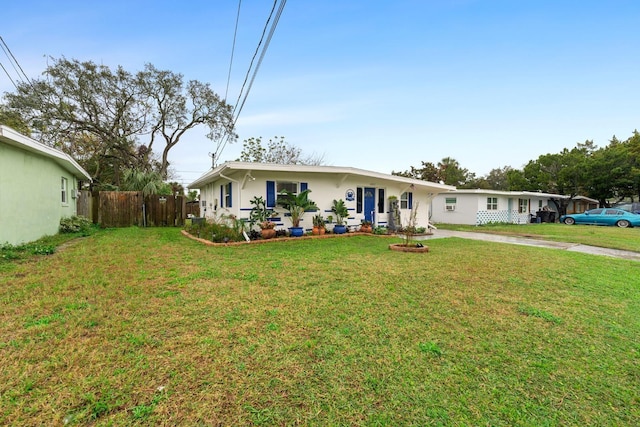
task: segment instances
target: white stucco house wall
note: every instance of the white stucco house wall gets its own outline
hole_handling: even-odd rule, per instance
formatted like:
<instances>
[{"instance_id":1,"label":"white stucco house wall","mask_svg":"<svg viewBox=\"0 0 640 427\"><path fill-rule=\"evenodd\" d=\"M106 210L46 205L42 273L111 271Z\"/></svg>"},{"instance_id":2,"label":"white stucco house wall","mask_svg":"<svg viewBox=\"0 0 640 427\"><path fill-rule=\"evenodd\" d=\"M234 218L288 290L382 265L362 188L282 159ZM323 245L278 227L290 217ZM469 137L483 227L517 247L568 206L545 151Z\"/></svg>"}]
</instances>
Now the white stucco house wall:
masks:
<instances>
[{"instance_id":1,"label":"white stucco house wall","mask_svg":"<svg viewBox=\"0 0 640 427\"><path fill-rule=\"evenodd\" d=\"M406 223L412 208L417 207L417 227L429 227L431 200L438 194L455 190L452 186L349 167L328 166L291 165L245 162L227 162L210 170L187 186L191 190L200 190L201 216L210 219L224 215L233 215L237 218L248 219L252 206L250 202L255 196L262 196L267 202L267 207L274 209L279 214L275 219L278 228L292 227L285 210L277 206L277 196L283 189L296 193L309 189L309 197L319 208L319 212L306 212L300 225L309 231L312 227L312 217L318 213L326 217L332 215L331 208L333 200L344 199L349 211L348 226L353 227L359 226L362 220L369 220L376 226L387 226L389 222L389 197L397 197L402 224Z\"/></svg>"},{"instance_id":2,"label":"white stucco house wall","mask_svg":"<svg viewBox=\"0 0 640 427\"><path fill-rule=\"evenodd\" d=\"M537 211L551 212L556 221L559 217L556 205L552 200L570 199L570 196L538 192L518 191L503 191L479 189L458 189L453 192L445 194L438 194L432 199L431 218L432 223L481 225L493 222L498 223L504 223L525 224L530 222L532 217L537 217ZM570 201L568 210L584 211L598 201L581 196Z\"/></svg>"},{"instance_id":3,"label":"white stucco house wall","mask_svg":"<svg viewBox=\"0 0 640 427\"><path fill-rule=\"evenodd\" d=\"M4 125L0 125L0 244L8 243L14 245L25 243L36 240L46 235L58 234L60 219L77 214L77 200L80 181L91 182L90 175L73 159L67 154L38 142Z\"/></svg>"}]
</instances>

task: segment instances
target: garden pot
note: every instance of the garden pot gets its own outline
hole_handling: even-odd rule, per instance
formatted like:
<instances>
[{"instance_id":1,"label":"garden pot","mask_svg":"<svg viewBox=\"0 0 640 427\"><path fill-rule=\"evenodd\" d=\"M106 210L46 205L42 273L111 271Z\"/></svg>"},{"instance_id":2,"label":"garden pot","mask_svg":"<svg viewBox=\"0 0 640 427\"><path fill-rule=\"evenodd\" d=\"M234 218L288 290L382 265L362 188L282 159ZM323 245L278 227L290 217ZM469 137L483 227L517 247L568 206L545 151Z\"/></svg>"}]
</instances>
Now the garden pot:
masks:
<instances>
[{"instance_id":1,"label":"garden pot","mask_svg":"<svg viewBox=\"0 0 640 427\"><path fill-rule=\"evenodd\" d=\"M367 233L371 233L372 231L372 226L370 225L362 225L360 228L360 232Z\"/></svg>"},{"instance_id":2,"label":"garden pot","mask_svg":"<svg viewBox=\"0 0 640 427\"><path fill-rule=\"evenodd\" d=\"M299 237L304 235L304 228L302 227L291 227L290 229L289 227L290 235L290 236L295 237Z\"/></svg>"},{"instance_id":3,"label":"garden pot","mask_svg":"<svg viewBox=\"0 0 640 427\"><path fill-rule=\"evenodd\" d=\"M342 234L346 233L347 229L346 225L335 225L333 229L334 234Z\"/></svg>"},{"instance_id":4,"label":"garden pot","mask_svg":"<svg viewBox=\"0 0 640 427\"><path fill-rule=\"evenodd\" d=\"M276 230L274 229L266 229L266 228L261 230L261 237L264 239L270 239L276 236Z\"/></svg>"},{"instance_id":5,"label":"garden pot","mask_svg":"<svg viewBox=\"0 0 640 427\"><path fill-rule=\"evenodd\" d=\"M323 235L326 233L326 229L323 227L313 227L312 232L313 235Z\"/></svg>"}]
</instances>

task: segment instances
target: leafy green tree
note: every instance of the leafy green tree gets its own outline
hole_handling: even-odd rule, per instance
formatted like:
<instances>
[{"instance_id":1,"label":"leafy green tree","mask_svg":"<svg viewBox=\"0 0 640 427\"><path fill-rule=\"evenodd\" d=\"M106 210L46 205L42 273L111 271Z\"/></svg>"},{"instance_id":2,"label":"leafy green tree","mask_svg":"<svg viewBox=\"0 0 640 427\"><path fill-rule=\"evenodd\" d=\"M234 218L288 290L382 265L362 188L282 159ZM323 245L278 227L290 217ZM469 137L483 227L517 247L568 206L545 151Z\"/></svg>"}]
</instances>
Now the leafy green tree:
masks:
<instances>
[{"instance_id":1,"label":"leafy green tree","mask_svg":"<svg viewBox=\"0 0 640 427\"><path fill-rule=\"evenodd\" d=\"M433 182L441 182L445 184L463 188L469 183L475 180L475 174L469 172L468 170L461 167L458 161L450 157L443 158L436 166L430 162L421 161L421 167L418 168L411 165L410 170L402 172L392 172L393 175L425 180Z\"/></svg>"},{"instance_id":2,"label":"leafy green tree","mask_svg":"<svg viewBox=\"0 0 640 427\"><path fill-rule=\"evenodd\" d=\"M9 110L6 106L0 104L0 125L4 125L9 127L26 136L31 136L31 131L28 126L17 112Z\"/></svg>"},{"instance_id":3,"label":"leafy green tree","mask_svg":"<svg viewBox=\"0 0 640 427\"><path fill-rule=\"evenodd\" d=\"M423 162L422 160L420 169L411 165L410 170L402 172L392 172L392 174L398 176L402 176L415 179L419 179L432 182L440 182L442 179L440 175L440 169L430 162Z\"/></svg>"},{"instance_id":4,"label":"leafy green tree","mask_svg":"<svg viewBox=\"0 0 640 427\"><path fill-rule=\"evenodd\" d=\"M30 83L19 83L15 93L6 93L5 97L9 108L21 116L29 125L37 139L44 143L63 150L76 157L72 148L85 141L92 143L97 142L101 145L94 160L100 164L94 169L101 172L108 167L114 168L112 184L119 184L120 170L135 166L135 135L145 132L146 105L137 102L141 96L139 88L134 84L132 75L120 67L114 71L105 66L86 62L63 59L55 61L45 72L46 79L32 79ZM92 177L99 182L105 181L100 174Z\"/></svg>"},{"instance_id":5,"label":"leafy green tree","mask_svg":"<svg viewBox=\"0 0 640 427\"><path fill-rule=\"evenodd\" d=\"M152 64L147 64L144 71L137 74L136 79L138 86L142 88L143 94L152 107L149 119L151 124L150 139L146 147L148 152L152 151L156 138L161 138L165 143L161 156L159 173L166 179L169 162L168 157L170 150L179 143L186 132L200 125L205 125L210 132L206 135L209 139L220 141L224 135L231 135L232 139L237 138L233 132L233 120L231 107L223 101L207 84L194 80L188 81L185 85L182 75L170 71L158 70Z\"/></svg>"},{"instance_id":6,"label":"leafy green tree","mask_svg":"<svg viewBox=\"0 0 640 427\"><path fill-rule=\"evenodd\" d=\"M240 157L236 160L246 162L286 164L317 165L324 164L324 156L319 156L315 154L307 156L303 154L302 149L285 141L283 136L270 139L266 145L263 145L262 137L252 137L244 141Z\"/></svg>"},{"instance_id":7,"label":"leafy green tree","mask_svg":"<svg viewBox=\"0 0 640 427\"><path fill-rule=\"evenodd\" d=\"M197 190L189 190L187 194L187 201L195 201L199 199L199 194Z\"/></svg>"},{"instance_id":8,"label":"leafy green tree","mask_svg":"<svg viewBox=\"0 0 640 427\"><path fill-rule=\"evenodd\" d=\"M44 78L19 84L15 93L6 93L7 109L22 118L40 141L58 148L80 159L79 163L89 171L96 183L119 185L122 173L128 169L147 171L157 170L165 180L168 174L169 152L189 130L201 125L208 126L208 137L214 139L225 133L234 140L231 108L225 103L206 85L195 80L184 84L182 75L159 70L148 64L144 70L134 75L119 66L114 71L107 66L63 58L53 60L53 64L46 69ZM160 137L165 145L158 159L154 154L154 143Z\"/></svg>"},{"instance_id":9,"label":"leafy green tree","mask_svg":"<svg viewBox=\"0 0 640 427\"><path fill-rule=\"evenodd\" d=\"M507 191L523 191L532 188L531 184L526 178L523 170L515 169L511 169L506 172L507 186Z\"/></svg>"},{"instance_id":10,"label":"leafy green tree","mask_svg":"<svg viewBox=\"0 0 640 427\"><path fill-rule=\"evenodd\" d=\"M469 182L475 180L475 174L471 173L466 169L461 167L458 161L450 157L445 157L438 163L439 175L445 184L465 188L464 186Z\"/></svg>"},{"instance_id":11,"label":"leafy green tree","mask_svg":"<svg viewBox=\"0 0 640 427\"><path fill-rule=\"evenodd\" d=\"M495 168L490 171L484 178L488 185L489 189L505 191L509 189L508 174L512 169L510 166L505 166L501 168Z\"/></svg>"}]
</instances>

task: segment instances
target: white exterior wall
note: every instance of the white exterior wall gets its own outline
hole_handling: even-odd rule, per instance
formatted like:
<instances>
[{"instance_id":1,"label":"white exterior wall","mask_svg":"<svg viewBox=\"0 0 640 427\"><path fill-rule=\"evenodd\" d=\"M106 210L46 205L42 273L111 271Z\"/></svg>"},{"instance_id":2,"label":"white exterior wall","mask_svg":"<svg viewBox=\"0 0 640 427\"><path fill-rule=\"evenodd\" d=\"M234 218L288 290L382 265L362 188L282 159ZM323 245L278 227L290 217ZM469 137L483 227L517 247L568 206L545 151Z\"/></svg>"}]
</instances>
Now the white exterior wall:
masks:
<instances>
[{"instance_id":1,"label":"white exterior wall","mask_svg":"<svg viewBox=\"0 0 640 427\"><path fill-rule=\"evenodd\" d=\"M451 193L444 193L437 196L433 199L432 204L431 220L433 223L456 224L475 225L477 217L478 205L476 196L460 194L453 192ZM456 198L456 203L455 210L451 211L446 211L446 198Z\"/></svg>"},{"instance_id":2,"label":"white exterior wall","mask_svg":"<svg viewBox=\"0 0 640 427\"><path fill-rule=\"evenodd\" d=\"M530 215L535 215L539 209L539 202L542 201L542 207L555 211L553 204L549 202L547 195L542 196L504 192L498 192L494 193L485 190L476 193L472 192L467 193L461 192L442 193L435 197L432 203L432 223L475 225L480 225L492 222L503 223L525 224L530 222ZM496 197L498 203L497 210L487 210L487 201L488 197ZM446 211L446 198L456 198L456 206L454 211ZM527 211L523 213L518 212L520 199L528 200Z\"/></svg>"},{"instance_id":3,"label":"white exterior wall","mask_svg":"<svg viewBox=\"0 0 640 427\"><path fill-rule=\"evenodd\" d=\"M36 240L44 236L58 234L60 219L77 214L77 179L90 179L87 173L80 168L72 159L62 152L41 144L5 126L0 126L0 245L6 243L17 245ZM62 178L66 178L66 201L62 202Z\"/></svg>"},{"instance_id":4,"label":"white exterior wall","mask_svg":"<svg viewBox=\"0 0 640 427\"><path fill-rule=\"evenodd\" d=\"M417 206L417 227L428 227L430 196L427 192L408 188L406 184L377 178L362 176L345 176L316 173L294 173L283 171L266 171L254 170L249 174L244 171L235 171L223 174L232 180L232 208L222 208L220 202L220 185L227 185L229 179L220 178L200 189L200 200L206 202L206 210L201 206L202 215L209 219L226 215L234 215L241 219L248 219L252 206L250 202L254 196L260 196L266 199L266 181L307 183L310 190L309 198L314 201L319 208L319 212L305 212L300 225L309 231L312 227L312 217L318 213L322 214L325 219L330 215L335 216L331 211L332 201L336 199L343 199L349 210L348 226L358 226L365 217L365 212L357 212L357 197L349 202L346 197L347 191L352 190L356 196L358 187L375 188L374 225L388 225L388 197L396 196L399 202L402 192L409 191L413 193L413 207ZM292 225L283 208L276 206L275 211L279 214L276 218L277 228L282 229ZM379 189L384 189L384 213L378 213ZM410 209L400 209L402 224L406 226L410 213Z\"/></svg>"}]
</instances>

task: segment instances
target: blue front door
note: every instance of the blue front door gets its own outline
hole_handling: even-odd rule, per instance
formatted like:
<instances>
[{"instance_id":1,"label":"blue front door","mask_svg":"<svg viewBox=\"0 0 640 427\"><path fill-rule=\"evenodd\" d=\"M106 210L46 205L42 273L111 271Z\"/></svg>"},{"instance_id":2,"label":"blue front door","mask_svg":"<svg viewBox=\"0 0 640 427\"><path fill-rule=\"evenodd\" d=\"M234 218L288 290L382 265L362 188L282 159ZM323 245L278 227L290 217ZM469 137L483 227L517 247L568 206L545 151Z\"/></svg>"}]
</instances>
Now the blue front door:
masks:
<instances>
[{"instance_id":1,"label":"blue front door","mask_svg":"<svg viewBox=\"0 0 640 427\"><path fill-rule=\"evenodd\" d=\"M364 208L363 206L365 220L369 221L374 222L374 218L373 218L375 210L375 188L364 187L364 192Z\"/></svg>"}]
</instances>

